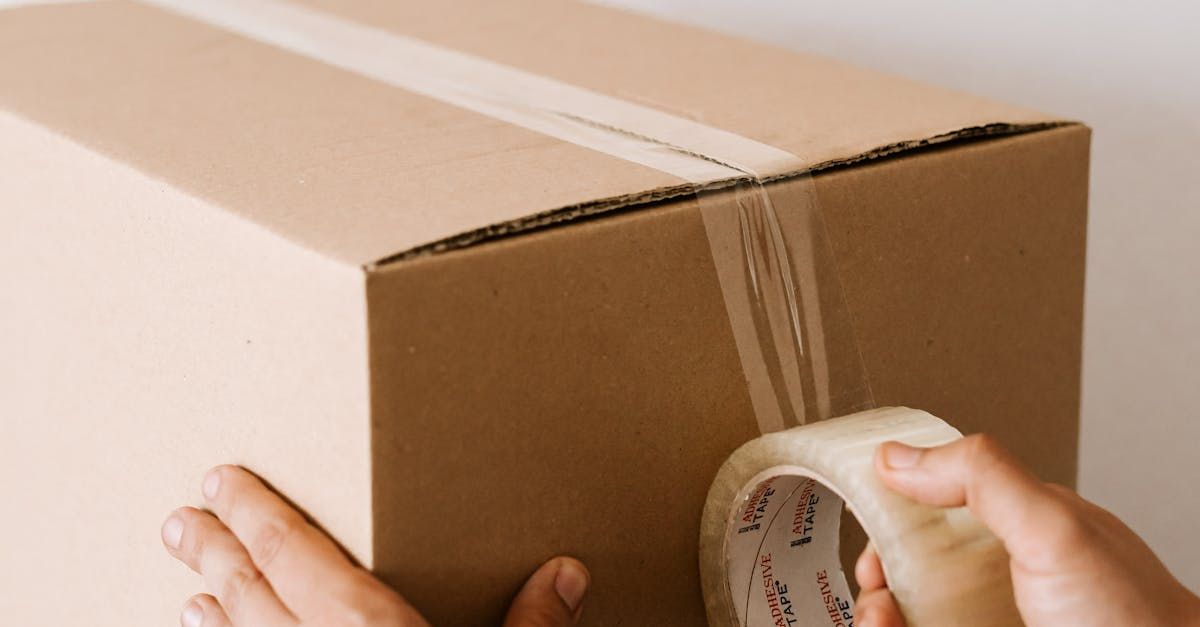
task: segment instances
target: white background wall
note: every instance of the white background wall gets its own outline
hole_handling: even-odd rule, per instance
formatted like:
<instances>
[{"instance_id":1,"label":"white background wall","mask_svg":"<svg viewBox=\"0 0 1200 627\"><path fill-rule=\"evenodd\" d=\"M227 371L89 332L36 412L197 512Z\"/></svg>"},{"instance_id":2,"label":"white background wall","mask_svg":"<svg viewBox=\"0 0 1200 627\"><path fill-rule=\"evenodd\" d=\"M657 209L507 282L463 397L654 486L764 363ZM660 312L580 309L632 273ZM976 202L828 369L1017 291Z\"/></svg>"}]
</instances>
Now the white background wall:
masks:
<instances>
[{"instance_id":1,"label":"white background wall","mask_svg":"<svg viewBox=\"0 0 1200 627\"><path fill-rule=\"evenodd\" d=\"M1200 412L1194 403L1200 384L1200 57L1200 3L1182 0L1117 1L959 0L863 0L856 2L795 0L601 0L607 3L806 51L812 51L892 73L960 89L1086 121L1094 128L1084 366L1081 491L1131 524L1192 590L1200 590L1200 541L1192 535L1200 524Z\"/></svg>"}]
</instances>

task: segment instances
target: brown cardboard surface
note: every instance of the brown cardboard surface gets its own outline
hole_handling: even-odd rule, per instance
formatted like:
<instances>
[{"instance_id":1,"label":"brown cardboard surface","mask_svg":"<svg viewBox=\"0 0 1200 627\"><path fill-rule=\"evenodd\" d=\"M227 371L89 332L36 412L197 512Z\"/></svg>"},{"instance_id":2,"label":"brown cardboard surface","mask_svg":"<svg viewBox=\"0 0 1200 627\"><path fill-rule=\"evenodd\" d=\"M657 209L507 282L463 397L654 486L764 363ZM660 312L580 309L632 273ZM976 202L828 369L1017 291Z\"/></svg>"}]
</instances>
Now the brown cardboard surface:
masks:
<instances>
[{"instance_id":1,"label":"brown cardboard surface","mask_svg":"<svg viewBox=\"0 0 1200 627\"><path fill-rule=\"evenodd\" d=\"M28 540L0 553L0 616L18 625L152 625L168 623L199 583L158 547L157 526L174 505L195 501L202 469L220 461L246 464L304 507L363 563L396 585L438 624L495 624L522 579L545 557L566 551L586 559L596 575L587 624L701 624L694 529L709 481L723 457L756 429L701 217L692 196L649 202L659 191L683 184L672 176L351 74L154 8L117 1L0 11L0 422L0 491L6 498L5 533ZM1075 465L1088 132L1078 124L915 150L979 126L1010 134L1054 118L754 44L593 7L546 2L398 4L304 0L304 4L669 112L792 151L821 174L772 186L817 185L837 263L818 270L822 280L842 282L854 337L829 324L831 356L859 347L878 402L926 408L965 429L995 432L1047 479L1071 484ZM397 255L472 231L491 239L426 257ZM547 228L542 214L589 205L611 213ZM529 232L494 238L489 226L514 223ZM44 581L59 582L50 601Z\"/></svg>"},{"instance_id":2,"label":"brown cardboard surface","mask_svg":"<svg viewBox=\"0 0 1200 627\"><path fill-rule=\"evenodd\" d=\"M963 432L987 431L997 436L1047 481L1074 485L1085 255L1089 129L1080 125L969 144L846 170L817 180L846 294L877 403L882 406L912 403L950 417Z\"/></svg>"},{"instance_id":3,"label":"brown cardboard surface","mask_svg":"<svg viewBox=\"0 0 1200 627\"><path fill-rule=\"evenodd\" d=\"M532 563L563 551L582 556L596 575L587 624L704 624L695 562L698 516L710 478L729 452L753 435L754 418L728 329L701 219L693 202L682 202L382 268L368 280L372 373L375 563L378 570L441 624L494 624ZM931 407L965 430L994 432L1048 480L1071 484L1074 478L1088 132L1077 126L933 150L816 176L815 184L830 225L848 301L878 403ZM466 579L481 583L472 599L445 596L445 590ZM831 337L834 354L854 347Z\"/></svg>"},{"instance_id":4,"label":"brown cardboard surface","mask_svg":"<svg viewBox=\"0 0 1200 627\"><path fill-rule=\"evenodd\" d=\"M321 252L361 265L475 230L585 203L624 204L620 199L685 183L674 177L413 94L149 6L121 1L13 9L0 14L0 106L65 134L83 144ZM794 152L809 167L990 124L1028 125L1054 121L1051 116L701 31L580 4L525 0L519 6L486 2L417 4L381 2L325 3L323 9L728 130Z\"/></svg>"},{"instance_id":5,"label":"brown cardboard surface","mask_svg":"<svg viewBox=\"0 0 1200 627\"><path fill-rule=\"evenodd\" d=\"M248 218L300 244L357 265L472 228L562 206L679 182L673 177L323 65L155 8L122 1L79 5L29 7L0 13L0 107L56 130L78 142L233 213Z\"/></svg>"},{"instance_id":6,"label":"brown cardboard surface","mask_svg":"<svg viewBox=\"0 0 1200 627\"><path fill-rule=\"evenodd\" d=\"M359 270L340 265L19 118L0 112L0 414L0 532L0 623L16 626L143 626L175 624L182 601L200 590L196 577L163 552L157 529L168 513L182 504L199 505L199 480L207 467L228 461L259 469L369 566L372 552L365 280Z\"/></svg>"},{"instance_id":7,"label":"brown cardboard surface","mask_svg":"<svg viewBox=\"0 0 1200 627\"><path fill-rule=\"evenodd\" d=\"M481 0L452 0L431 6L375 0L348 3L335 0L301 0L302 4L500 62L709 124L795 153L806 166L842 161L886 146L939 136L966 128L999 123L1018 125L1055 121L1054 116L867 70L818 56L807 55L708 31L587 4L549 0L520 0L498 3Z\"/></svg>"}]
</instances>

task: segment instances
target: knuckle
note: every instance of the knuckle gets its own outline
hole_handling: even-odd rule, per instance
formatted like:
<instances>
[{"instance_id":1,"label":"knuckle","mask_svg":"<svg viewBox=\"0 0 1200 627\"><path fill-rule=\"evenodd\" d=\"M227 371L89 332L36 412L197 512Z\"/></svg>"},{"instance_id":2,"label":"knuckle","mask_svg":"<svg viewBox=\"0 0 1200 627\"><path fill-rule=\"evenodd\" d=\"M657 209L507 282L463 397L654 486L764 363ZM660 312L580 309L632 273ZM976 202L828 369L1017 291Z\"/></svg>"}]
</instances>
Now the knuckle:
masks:
<instances>
[{"instance_id":1,"label":"knuckle","mask_svg":"<svg viewBox=\"0 0 1200 627\"><path fill-rule=\"evenodd\" d=\"M1061 548L1077 547L1088 542L1091 535L1091 531L1087 521L1076 509L1067 507L1060 507L1053 517L1046 537L1051 546Z\"/></svg>"},{"instance_id":2,"label":"knuckle","mask_svg":"<svg viewBox=\"0 0 1200 627\"><path fill-rule=\"evenodd\" d=\"M957 463L957 470L962 473L960 479L963 483L967 503L982 503L985 499L986 492L998 485L1007 473L1008 459L1006 449L993 436L986 434L973 434L963 439L964 447Z\"/></svg>"},{"instance_id":3,"label":"knuckle","mask_svg":"<svg viewBox=\"0 0 1200 627\"><path fill-rule=\"evenodd\" d=\"M274 563L282 548L290 538L294 537L298 530L298 522L287 516L274 516L263 522L248 545L247 549L253 562L261 569L266 570Z\"/></svg>"},{"instance_id":4,"label":"knuckle","mask_svg":"<svg viewBox=\"0 0 1200 627\"><path fill-rule=\"evenodd\" d=\"M1091 537L1094 533L1092 524L1093 514L1082 500L1073 492L1065 488L1051 484L1043 484L1052 497L1044 502L1037 517L1040 522L1039 534L1044 549L1050 552L1056 552L1063 549L1070 549L1092 541Z\"/></svg>"},{"instance_id":5,"label":"knuckle","mask_svg":"<svg viewBox=\"0 0 1200 627\"><path fill-rule=\"evenodd\" d=\"M972 459L978 462L985 462L990 463L1002 460L1006 456L1006 451L1002 444L993 436L985 433L973 434L966 437L967 449Z\"/></svg>"},{"instance_id":6,"label":"knuckle","mask_svg":"<svg viewBox=\"0 0 1200 627\"><path fill-rule=\"evenodd\" d=\"M1010 465L1007 449L993 436L986 434L973 434L964 439L966 458L962 463L964 468L976 476L982 476L992 472L1001 470Z\"/></svg>"},{"instance_id":7,"label":"knuckle","mask_svg":"<svg viewBox=\"0 0 1200 627\"><path fill-rule=\"evenodd\" d=\"M249 595L252 589L262 581L262 574L256 569L249 565L241 565L230 572L221 587L219 599L229 617L236 619L241 614L244 601Z\"/></svg>"}]
</instances>

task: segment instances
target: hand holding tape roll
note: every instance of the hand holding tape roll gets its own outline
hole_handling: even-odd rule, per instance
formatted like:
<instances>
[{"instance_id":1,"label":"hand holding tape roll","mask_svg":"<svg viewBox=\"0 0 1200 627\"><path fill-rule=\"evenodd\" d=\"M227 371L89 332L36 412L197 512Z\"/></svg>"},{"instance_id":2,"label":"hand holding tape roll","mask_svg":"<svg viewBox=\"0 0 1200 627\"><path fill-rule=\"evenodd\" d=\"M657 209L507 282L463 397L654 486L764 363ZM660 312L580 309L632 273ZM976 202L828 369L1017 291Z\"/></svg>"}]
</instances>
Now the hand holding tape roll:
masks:
<instances>
[{"instance_id":1,"label":"hand holding tape roll","mask_svg":"<svg viewBox=\"0 0 1200 627\"><path fill-rule=\"evenodd\" d=\"M701 528L702 579L710 625L750 627L773 625L853 625L853 599L839 562L838 529L843 502L856 515L878 552L891 590L910 627L965 624L985 627L1023 624L1014 602L1006 552L1000 541L964 508L940 508L919 504L886 488L876 476L873 463L875 448L888 439L924 447L941 445L962 437L959 432L931 414L905 408L884 408L762 436L739 448L720 469L708 495Z\"/></svg>"}]
</instances>

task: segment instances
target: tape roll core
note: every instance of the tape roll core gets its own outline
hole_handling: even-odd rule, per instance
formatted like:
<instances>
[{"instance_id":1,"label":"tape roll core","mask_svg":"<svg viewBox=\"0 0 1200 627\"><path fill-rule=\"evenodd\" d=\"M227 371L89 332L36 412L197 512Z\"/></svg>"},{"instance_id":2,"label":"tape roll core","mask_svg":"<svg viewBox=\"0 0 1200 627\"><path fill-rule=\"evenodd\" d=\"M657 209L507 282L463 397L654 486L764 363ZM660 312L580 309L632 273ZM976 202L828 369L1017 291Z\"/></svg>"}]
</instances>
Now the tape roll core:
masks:
<instances>
[{"instance_id":1,"label":"tape roll core","mask_svg":"<svg viewBox=\"0 0 1200 627\"><path fill-rule=\"evenodd\" d=\"M917 446L936 446L961 438L960 432L928 413L906 408L883 408L765 435L742 446L723 464L709 492L701 526L700 549L702 582L710 626L744 627L827 625L833 627L854 627L853 599L839 560L839 526L843 504L854 514L879 553L889 587L910 627L968 624L987 627L1022 625L1013 599L1007 554L999 540L964 508L938 508L919 504L887 489L876 476L873 461L876 446L891 439Z\"/></svg>"}]
</instances>

